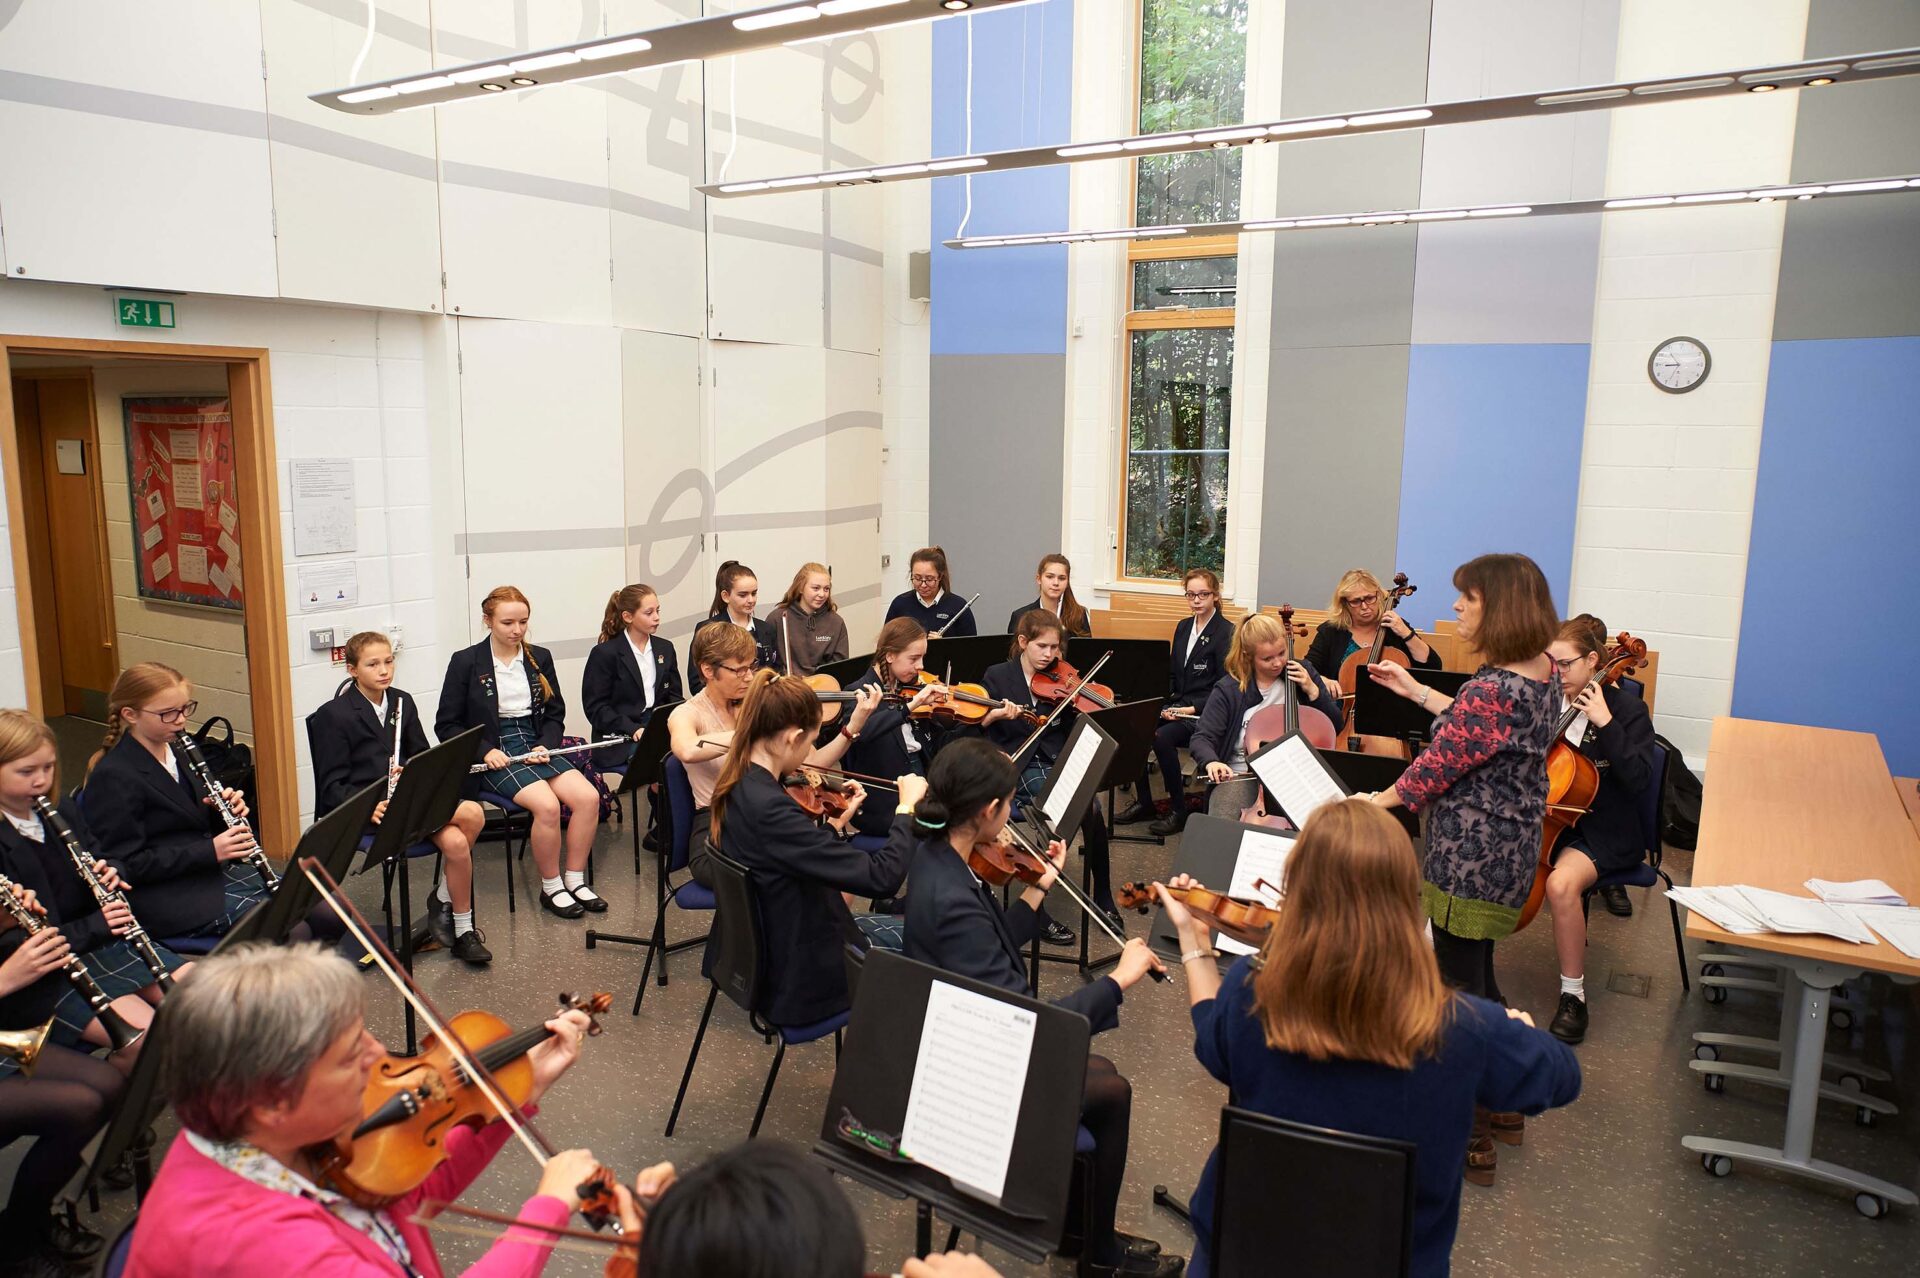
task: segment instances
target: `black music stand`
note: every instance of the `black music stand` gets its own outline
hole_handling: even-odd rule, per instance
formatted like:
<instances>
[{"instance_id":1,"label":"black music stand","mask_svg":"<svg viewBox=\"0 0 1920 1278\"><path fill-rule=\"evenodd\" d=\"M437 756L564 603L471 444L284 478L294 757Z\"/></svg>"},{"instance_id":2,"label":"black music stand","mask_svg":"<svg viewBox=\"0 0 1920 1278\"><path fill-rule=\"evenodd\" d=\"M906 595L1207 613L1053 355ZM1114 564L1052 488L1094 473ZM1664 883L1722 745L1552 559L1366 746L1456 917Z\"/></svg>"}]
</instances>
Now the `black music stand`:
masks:
<instances>
[{"instance_id":1,"label":"black music stand","mask_svg":"<svg viewBox=\"0 0 1920 1278\"><path fill-rule=\"evenodd\" d=\"M1090 1039L1089 1023L1078 1014L876 948L866 956L814 1154L835 1171L895 1197L917 1202L916 1252L923 1257L932 1250L932 1220L935 1209L958 1226L1035 1264L1056 1248L1064 1226ZM1036 1021L1003 1192L997 1203L963 1188L933 1168L896 1157L842 1133L843 1116L855 1121L866 1131L898 1137L912 1096L930 994L937 983L1031 1012Z\"/></svg>"},{"instance_id":2,"label":"black music stand","mask_svg":"<svg viewBox=\"0 0 1920 1278\"><path fill-rule=\"evenodd\" d=\"M1095 720L1098 711L1079 715L1050 771L1040 794L1023 806L1023 812L1047 840L1056 839L1071 845L1102 788L1116 783L1107 780L1120 745L1111 732ZM1089 963L1091 920L1082 919L1080 951L1076 958L1042 952L1038 932L1031 942L1029 956L1030 978L1036 991L1039 987L1039 965L1043 962L1070 963L1084 975L1093 968L1117 961L1117 954L1096 964ZM1068 791L1063 789L1065 765L1083 750L1088 764ZM1081 866L1083 895L1091 892L1091 876L1083 854Z\"/></svg>"},{"instance_id":3,"label":"black music stand","mask_svg":"<svg viewBox=\"0 0 1920 1278\"><path fill-rule=\"evenodd\" d=\"M1336 750L1318 750L1321 758L1341 780L1352 794L1376 793L1389 788L1397 781L1408 765L1408 761L1395 757ZM1388 810L1402 823L1411 838L1417 841L1420 833L1418 817L1402 804Z\"/></svg>"},{"instance_id":4,"label":"black music stand","mask_svg":"<svg viewBox=\"0 0 1920 1278\"><path fill-rule=\"evenodd\" d=\"M874 654L869 653L822 665L816 669L816 673L830 676L843 688L862 677L872 666Z\"/></svg>"},{"instance_id":5,"label":"black music stand","mask_svg":"<svg viewBox=\"0 0 1920 1278\"><path fill-rule=\"evenodd\" d=\"M1169 687L1170 645L1169 640L1100 638L1081 636L1069 640L1064 654L1069 662L1081 671L1089 670L1101 656L1110 654L1110 659L1100 672L1099 681L1114 690L1117 699L1125 701L1165 696Z\"/></svg>"},{"instance_id":6,"label":"black music stand","mask_svg":"<svg viewBox=\"0 0 1920 1278\"><path fill-rule=\"evenodd\" d=\"M360 873L381 866L390 883L397 877L399 890L399 924L397 929L389 912L387 923L388 937L405 972L412 975L413 937L408 851L451 821L476 758L482 729L477 725L408 760L381 822L376 828ZM406 1055L414 1055L417 1046L415 1014L411 1003L405 1003ZM333 865L323 862L333 874Z\"/></svg>"},{"instance_id":7,"label":"black music stand","mask_svg":"<svg viewBox=\"0 0 1920 1278\"><path fill-rule=\"evenodd\" d=\"M298 843L272 897L240 922L249 929L249 935L276 944L284 943L294 928L308 917L320 897L312 885L297 869L300 858L311 857L326 865L331 873L343 873L351 860L373 809L384 796L384 780L371 784L352 795L305 831Z\"/></svg>"},{"instance_id":8,"label":"black music stand","mask_svg":"<svg viewBox=\"0 0 1920 1278\"><path fill-rule=\"evenodd\" d=\"M1356 682L1352 714L1354 729L1358 734L1394 738L1408 743L1410 753L1417 754L1431 736L1434 714L1373 680L1363 670ZM1471 676L1466 673L1421 669L1415 676L1423 684L1448 696L1457 696L1460 688Z\"/></svg>"},{"instance_id":9,"label":"black music stand","mask_svg":"<svg viewBox=\"0 0 1920 1278\"><path fill-rule=\"evenodd\" d=\"M1009 659L1009 650L1014 641L1008 635L975 635L946 638L930 638L923 668L943 681L951 680L956 683L976 683L981 681L987 669Z\"/></svg>"},{"instance_id":10,"label":"black music stand","mask_svg":"<svg viewBox=\"0 0 1920 1278\"><path fill-rule=\"evenodd\" d=\"M638 873L639 815L640 791L662 780L664 759L669 752L671 739L669 722L672 712L684 702L677 701L657 706L651 711L641 736L635 743L625 763L621 783L614 793L616 805L631 794L635 817L636 869ZM602 932L590 927L585 932L585 948L592 950L601 941L643 947L651 943L650 937ZM657 895L659 908L664 909L667 844L659 841ZM650 826L658 819L659 803L649 798Z\"/></svg>"},{"instance_id":11,"label":"black music stand","mask_svg":"<svg viewBox=\"0 0 1920 1278\"><path fill-rule=\"evenodd\" d=\"M1115 795L1120 786L1132 786L1146 770L1151 756L1154 737L1161 722L1160 711L1166 700L1164 696L1155 695L1145 699L1127 702L1086 714L1117 740L1118 749L1103 781L1102 789L1106 796L1106 811L1111 841L1164 846L1165 839L1158 835L1122 835L1113 818L1119 809Z\"/></svg>"}]
</instances>

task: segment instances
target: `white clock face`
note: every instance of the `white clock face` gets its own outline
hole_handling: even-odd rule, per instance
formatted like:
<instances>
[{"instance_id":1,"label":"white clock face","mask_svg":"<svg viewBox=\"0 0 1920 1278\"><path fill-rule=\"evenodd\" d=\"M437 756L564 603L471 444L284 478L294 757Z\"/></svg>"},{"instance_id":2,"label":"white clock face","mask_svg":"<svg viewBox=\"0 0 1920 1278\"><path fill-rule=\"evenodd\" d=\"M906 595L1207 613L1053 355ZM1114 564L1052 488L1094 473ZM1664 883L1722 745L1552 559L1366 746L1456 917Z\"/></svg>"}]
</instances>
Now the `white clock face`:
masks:
<instances>
[{"instance_id":1,"label":"white clock face","mask_svg":"<svg viewBox=\"0 0 1920 1278\"><path fill-rule=\"evenodd\" d=\"M1648 368L1650 378L1662 389L1671 393L1681 393L1692 390L1704 381L1710 366L1709 354L1703 344L1691 338L1674 338L1661 343L1650 357Z\"/></svg>"}]
</instances>

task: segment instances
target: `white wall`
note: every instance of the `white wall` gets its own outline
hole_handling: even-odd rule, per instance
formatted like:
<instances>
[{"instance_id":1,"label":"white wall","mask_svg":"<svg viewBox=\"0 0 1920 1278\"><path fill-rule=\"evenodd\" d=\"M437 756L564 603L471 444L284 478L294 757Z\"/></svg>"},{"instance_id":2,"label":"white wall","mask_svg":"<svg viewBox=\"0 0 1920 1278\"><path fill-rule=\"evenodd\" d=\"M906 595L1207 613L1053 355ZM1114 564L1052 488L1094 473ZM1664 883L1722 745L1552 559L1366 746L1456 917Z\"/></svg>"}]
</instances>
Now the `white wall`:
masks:
<instances>
[{"instance_id":1,"label":"white wall","mask_svg":"<svg viewBox=\"0 0 1920 1278\"><path fill-rule=\"evenodd\" d=\"M1657 725L1690 759L1705 759L1712 718L1730 707L1784 216L1783 207L1744 204L1604 215L1570 608L1634 622L1631 629L1661 653ZM1797 94L1782 92L1760 98L1638 107L1613 113L1606 188L1609 197L1788 181ZM1619 78L1797 60L1804 48L1808 0L1716 0L1685 6L1630 0L1622 6L1618 60ZM1645 363L1657 342L1679 334L1701 338L1712 351L1712 374L1699 390L1667 395L1650 384Z\"/></svg>"},{"instance_id":2,"label":"white wall","mask_svg":"<svg viewBox=\"0 0 1920 1278\"><path fill-rule=\"evenodd\" d=\"M892 183L880 187L887 268L882 287L882 441L880 554L889 561L880 570L880 594L887 599L899 589L910 552L929 543L930 303L909 299L908 257L931 249L930 201L932 183ZM889 71L884 156L888 161L910 161L930 154L931 38L929 27L917 25L889 32L882 38ZM855 654L864 650L857 634L849 636Z\"/></svg>"}]
</instances>

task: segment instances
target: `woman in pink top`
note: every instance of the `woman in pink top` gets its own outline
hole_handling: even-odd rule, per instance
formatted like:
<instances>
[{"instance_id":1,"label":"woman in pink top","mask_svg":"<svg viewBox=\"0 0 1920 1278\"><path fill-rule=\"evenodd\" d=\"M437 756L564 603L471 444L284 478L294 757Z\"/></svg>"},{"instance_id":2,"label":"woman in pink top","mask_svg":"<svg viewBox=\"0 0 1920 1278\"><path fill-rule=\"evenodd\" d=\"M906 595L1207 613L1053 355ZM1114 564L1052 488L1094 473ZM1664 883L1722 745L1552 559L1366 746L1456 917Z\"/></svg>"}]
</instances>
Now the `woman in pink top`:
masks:
<instances>
[{"instance_id":1,"label":"woman in pink top","mask_svg":"<svg viewBox=\"0 0 1920 1278\"><path fill-rule=\"evenodd\" d=\"M282 948L246 946L196 964L195 978L169 999L161 1081L183 1126L139 1212L126 1274L131 1278L243 1278L294 1271L311 1278L443 1278L430 1236L413 1218L422 1201L453 1202L481 1172L512 1135L503 1121L446 1135L447 1159L419 1188L384 1210L367 1210L324 1188L309 1151L350 1131L361 1121L364 1085L384 1049L365 1027L363 979L349 963L312 944ZM548 1160L535 1191L516 1214L531 1225L565 1226L579 1203L578 1188L595 1167L590 1151L569 1149ZM475 1278L529 1278L542 1272L555 1239L534 1228L509 1229L466 1274ZM576 1058L588 1024L584 1013L570 1011L546 1023L554 1036L527 1053L534 1077L527 1112ZM640 1191L655 1194L673 1179L669 1164L642 1173ZM619 1189L623 1218L637 1228L631 1195Z\"/></svg>"}]
</instances>

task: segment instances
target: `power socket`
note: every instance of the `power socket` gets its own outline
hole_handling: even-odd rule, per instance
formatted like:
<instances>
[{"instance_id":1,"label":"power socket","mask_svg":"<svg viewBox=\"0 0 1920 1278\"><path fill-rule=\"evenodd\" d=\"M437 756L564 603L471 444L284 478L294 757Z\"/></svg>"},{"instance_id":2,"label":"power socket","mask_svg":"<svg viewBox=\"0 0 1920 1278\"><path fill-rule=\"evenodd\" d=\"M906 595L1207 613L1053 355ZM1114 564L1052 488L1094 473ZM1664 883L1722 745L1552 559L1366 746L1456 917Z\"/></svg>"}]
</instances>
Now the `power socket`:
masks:
<instances>
[{"instance_id":1,"label":"power socket","mask_svg":"<svg viewBox=\"0 0 1920 1278\"><path fill-rule=\"evenodd\" d=\"M335 639L335 632L333 628L309 629L309 647L311 651L326 651L334 647Z\"/></svg>"}]
</instances>

